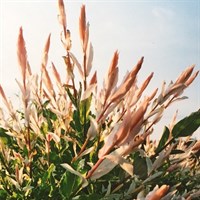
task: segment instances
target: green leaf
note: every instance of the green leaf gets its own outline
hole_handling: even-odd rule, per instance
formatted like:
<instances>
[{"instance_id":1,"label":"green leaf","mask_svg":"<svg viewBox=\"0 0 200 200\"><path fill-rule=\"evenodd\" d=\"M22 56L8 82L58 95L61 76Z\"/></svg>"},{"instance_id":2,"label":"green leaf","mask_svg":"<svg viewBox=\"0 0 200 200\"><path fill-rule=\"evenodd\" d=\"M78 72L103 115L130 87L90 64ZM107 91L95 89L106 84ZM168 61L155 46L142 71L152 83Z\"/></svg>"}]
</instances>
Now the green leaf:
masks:
<instances>
[{"instance_id":1,"label":"green leaf","mask_svg":"<svg viewBox=\"0 0 200 200\"><path fill-rule=\"evenodd\" d=\"M41 180L42 182L41 183L44 187L48 182L49 184L49 181L51 177L52 176L54 171L55 171L55 165L52 163L49 167L48 169L44 174Z\"/></svg>"},{"instance_id":2,"label":"green leaf","mask_svg":"<svg viewBox=\"0 0 200 200\"><path fill-rule=\"evenodd\" d=\"M44 109L43 112L43 116L48 119L52 119L50 120L56 121L57 117L55 113L54 113L49 109Z\"/></svg>"},{"instance_id":3,"label":"green leaf","mask_svg":"<svg viewBox=\"0 0 200 200\"><path fill-rule=\"evenodd\" d=\"M69 88L65 87L65 88L70 99L74 106L77 108L77 101L74 96L71 92Z\"/></svg>"},{"instance_id":4,"label":"green leaf","mask_svg":"<svg viewBox=\"0 0 200 200\"><path fill-rule=\"evenodd\" d=\"M146 161L148 174L150 174L151 170L152 172L152 167L153 165L151 159L148 157L146 157Z\"/></svg>"},{"instance_id":5,"label":"green leaf","mask_svg":"<svg viewBox=\"0 0 200 200\"><path fill-rule=\"evenodd\" d=\"M178 122L174 127L172 131L172 134L174 138L182 137L186 137L192 135L200 126L200 110L197 110L199 111L193 113L187 117L186 117Z\"/></svg>"},{"instance_id":6,"label":"green leaf","mask_svg":"<svg viewBox=\"0 0 200 200\"><path fill-rule=\"evenodd\" d=\"M141 179L145 179L147 176L147 167L146 160L143 156L142 158L139 152L136 152L134 155L134 173L140 177Z\"/></svg>"},{"instance_id":7,"label":"green leaf","mask_svg":"<svg viewBox=\"0 0 200 200\"><path fill-rule=\"evenodd\" d=\"M179 149L175 149L173 150L172 150L170 154L172 155L173 154L178 154L185 153L185 151Z\"/></svg>"},{"instance_id":8,"label":"green leaf","mask_svg":"<svg viewBox=\"0 0 200 200\"><path fill-rule=\"evenodd\" d=\"M168 127L165 126L163 134L159 142L158 146L156 150L156 153L161 151L164 146L168 140L170 132L168 128Z\"/></svg>"},{"instance_id":9,"label":"green leaf","mask_svg":"<svg viewBox=\"0 0 200 200\"><path fill-rule=\"evenodd\" d=\"M0 199L7 199L7 195L8 195L6 191L1 189L0 192Z\"/></svg>"},{"instance_id":10,"label":"green leaf","mask_svg":"<svg viewBox=\"0 0 200 200\"><path fill-rule=\"evenodd\" d=\"M73 129L78 132L82 132L82 127L80 121L80 116L78 111L76 109L73 114L73 119L72 123L69 124L73 127L71 128L75 128Z\"/></svg>"},{"instance_id":11,"label":"green leaf","mask_svg":"<svg viewBox=\"0 0 200 200\"><path fill-rule=\"evenodd\" d=\"M45 101L43 104L43 106L45 109L50 102L50 100Z\"/></svg>"},{"instance_id":12,"label":"green leaf","mask_svg":"<svg viewBox=\"0 0 200 200\"><path fill-rule=\"evenodd\" d=\"M60 182L60 186L59 191L63 198L66 199L70 198L79 188L82 182L82 179L78 176L68 171L66 171L66 172L62 177Z\"/></svg>"},{"instance_id":13,"label":"green leaf","mask_svg":"<svg viewBox=\"0 0 200 200\"><path fill-rule=\"evenodd\" d=\"M37 190L37 194L38 193L41 200L44 194L47 199L52 196L54 191L55 191L56 185L56 180L54 176L54 173L56 168L54 164L52 163L47 170L42 173L41 176L42 174L41 178L38 179L37 186L38 184Z\"/></svg>"},{"instance_id":14,"label":"green leaf","mask_svg":"<svg viewBox=\"0 0 200 200\"><path fill-rule=\"evenodd\" d=\"M12 145L12 141L10 136L5 133L8 131L2 128L0 128L0 138L2 142L6 145L11 146Z\"/></svg>"},{"instance_id":15,"label":"green leaf","mask_svg":"<svg viewBox=\"0 0 200 200\"><path fill-rule=\"evenodd\" d=\"M87 121L89 116L91 103L92 98L92 94L89 98L85 99L80 102L80 118L83 125L85 121L84 122L85 118Z\"/></svg>"}]
</instances>

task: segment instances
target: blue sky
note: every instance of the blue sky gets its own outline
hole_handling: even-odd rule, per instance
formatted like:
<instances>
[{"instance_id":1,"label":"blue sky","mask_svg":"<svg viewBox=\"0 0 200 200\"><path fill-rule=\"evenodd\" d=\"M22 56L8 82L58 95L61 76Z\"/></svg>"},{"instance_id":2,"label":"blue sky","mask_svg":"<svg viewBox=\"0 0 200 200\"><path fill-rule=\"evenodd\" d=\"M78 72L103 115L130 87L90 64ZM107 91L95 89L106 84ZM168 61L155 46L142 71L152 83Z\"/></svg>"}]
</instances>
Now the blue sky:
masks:
<instances>
[{"instance_id":1,"label":"blue sky","mask_svg":"<svg viewBox=\"0 0 200 200\"><path fill-rule=\"evenodd\" d=\"M72 50L80 59L80 45L78 27L78 22L81 4L86 4L87 18L90 23L90 39L94 48L94 54L93 71L97 69L98 73L98 79L101 80L106 71L115 50L118 50L120 54L119 66L120 70L120 77L122 79L127 70L130 70L141 56L145 56L143 67L139 75L139 82L143 81L151 72L154 72L154 77L150 85L149 90L150 91L162 84L163 79L169 82L176 79L183 69L192 64L196 64L196 69L200 69L200 0L188 0L154 1L148 0L142 1L107 1L65 1L68 25L72 35ZM9 97L13 99L19 90L14 78L20 79L16 54L16 45L19 27L23 27L28 54L28 58L32 68L35 73L39 72L43 47L49 33L52 33L49 60L54 62L60 73L64 74L64 64L61 58L65 53L60 42L60 27L57 20L57 1L51 0L22 0L1 0L1 28L0 53L1 57L0 70L0 81ZM189 99L173 105L165 114L160 126L159 131L164 124L168 125L176 109L179 109L179 119L200 108L200 77L198 77L192 85L186 90L185 94ZM50 61L48 68L50 69Z\"/></svg>"}]
</instances>

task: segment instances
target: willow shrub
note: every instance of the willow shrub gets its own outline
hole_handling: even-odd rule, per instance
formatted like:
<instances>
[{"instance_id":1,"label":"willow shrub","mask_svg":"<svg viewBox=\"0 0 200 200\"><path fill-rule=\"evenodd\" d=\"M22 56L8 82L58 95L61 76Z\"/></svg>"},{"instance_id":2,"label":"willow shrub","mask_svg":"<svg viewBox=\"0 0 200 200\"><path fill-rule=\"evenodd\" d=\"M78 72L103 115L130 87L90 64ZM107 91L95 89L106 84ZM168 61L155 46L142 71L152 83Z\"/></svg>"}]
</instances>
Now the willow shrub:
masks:
<instances>
[{"instance_id":1,"label":"willow shrub","mask_svg":"<svg viewBox=\"0 0 200 200\"><path fill-rule=\"evenodd\" d=\"M81 6L81 12L79 21L80 39L82 47L83 58L82 65L71 51L70 32L67 27L64 3L58 0L59 10L58 18L61 25L61 41L66 51L63 57L66 68L66 82L62 81L55 65L52 63L52 75L46 68L48 61L48 53L50 46L50 34L44 48L40 74L32 74L31 68L27 59L27 55L22 27L19 31L17 54L23 80L17 82L21 92L21 108L16 109L8 99L1 85L0 93L6 109L1 108L0 119L0 199L94 199L147 199L152 200L177 199L181 198L190 199L198 198L200 187L200 173L199 156L200 142L191 138L192 133L197 130L200 125L200 111L195 112L178 122L174 117L169 127L165 127L160 140L156 141L150 140L154 125L158 123L163 113L172 103L185 98L180 95L193 81L199 73L194 71L194 66L190 66L181 73L176 80L168 85L164 82L160 90L156 89L149 94L145 94L145 90L152 78L153 72L148 76L140 86L137 82L138 73L141 69L144 58L142 57L123 79L121 83L118 83L118 61L119 55L117 50L114 54L107 72L104 78L103 88L99 88L97 81L97 73L91 74L93 55L93 47L89 40L89 26L86 20L85 6ZM73 70L77 70L81 78L78 80Z\"/></svg>"}]
</instances>

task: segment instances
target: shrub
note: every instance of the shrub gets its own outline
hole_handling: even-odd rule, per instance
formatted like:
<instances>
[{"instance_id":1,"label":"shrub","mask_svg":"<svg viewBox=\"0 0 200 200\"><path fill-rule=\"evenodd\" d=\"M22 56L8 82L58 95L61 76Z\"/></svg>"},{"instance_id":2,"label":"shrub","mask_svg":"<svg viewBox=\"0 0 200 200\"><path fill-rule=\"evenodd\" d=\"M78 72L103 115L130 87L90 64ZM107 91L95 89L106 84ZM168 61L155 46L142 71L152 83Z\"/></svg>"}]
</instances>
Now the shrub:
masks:
<instances>
[{"instance_id":1,"label":"shrub","mask_svg":"<svg viewBox=\"0 0 200 200\"><path fill-rule=\"evenodd\" d=\"M140 59L133 69L126 75L121 83L117 85L118 79L118 61L119 55L117 50L114 54L110 65L104 79L104 87L99 90L96 71L92 76L90 72L92 67L93 53L93 48L89 40L89 27L86 21L85 6L81 7L79 25L83 56L83 64L80 63L71 51L71 45L70 32L67 28L65 11L63 1L59 0L59 21L62 28L61 41L67 53L63 57L66 67L67 81L63 83L57 70L52 62L54 82L47 69L48 55L50 44L50 34L45 44L41 66L41 75L33 74L28 61L22 27L19 30L17 54L22 76L22 82L16 81L21 91L22 108L15 109L0 85L0 93L8 113L8 116L1 107L0 124L0 199L105 199L156 199L194 199L200 196L200 172L199 157L200 141L191 138L192 133L197 130L200 125L200 110L194 112L189 116L176 123L175 116L169 127L165 127L160 141L153 141L149 138L153 131L153 127L161 118L164 111L174 102L185 98L180 95L193 81L199 72L194 72L194 66L189 67L173 82L168 85L163 83L160 93L157 88L151 94L143 94L153 76L152 72L141 85L137 85L137 77L142 65L144 58ZM82 80L77 80L73 68L77 68Z\"/></svg>"}]
</instances>

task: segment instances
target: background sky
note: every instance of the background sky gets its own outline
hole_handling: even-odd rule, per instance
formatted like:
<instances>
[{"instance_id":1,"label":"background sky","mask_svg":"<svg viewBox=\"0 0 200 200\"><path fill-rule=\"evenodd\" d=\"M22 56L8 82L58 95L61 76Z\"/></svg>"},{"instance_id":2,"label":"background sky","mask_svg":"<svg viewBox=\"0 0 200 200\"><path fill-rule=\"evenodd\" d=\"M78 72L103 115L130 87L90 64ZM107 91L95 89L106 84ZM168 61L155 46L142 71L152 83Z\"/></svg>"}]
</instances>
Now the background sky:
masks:
<instances>
[{"instance_id":1,"label":"background sky","mask_svg":"<svg viewBox=\"0 0 200 200\"><path fill-rule=\"evenodd\" d=\"M65 5L67 16L67 25L71 32L72 42L72 52L80 58L81 52L79 36L78 23L81 4L86 4L86 11L87 19L90 24L90 41L92 42L94 49L93 71L97 70L100 85L102 85L102 78L107 70L114 51L118 50L120 54L119 66L120 72L120 79L122 79L127 70L131 70L141 56L145 58L142 69L139 74L139 82L141 82L152 72L154 72L154 76L147 91L151 91L155 88L161 86L164 79L168 83L173 80L188 66L192 64L196 64L196 70L200 69L200 0L186 0L154 1L150 0L108 1L65 1ZM0 82L9 98L16 101L16 95L19 91L15 79L21 80L16 53L16 46L19 28L22 25L28 53L28 59L34 73L39 73L43 47L50 32L51 34L51 45L50 49L48 69L51 69L50 64L52 60L61 74L65 74L65 67L61 57L66 54L60 41L60 34L61 28L57 19L57 1L53 0L0 0L1 4L0 17L1 23L0 56ZM189 99L183 101L175 104L164 114L164 118L156 129L154 135L155 138L161 134L163 125L168 125L177 108L179 110L178 119L180 119L194 111L200 109L200 75L184 93ZM200 135L200 131L197 131L196 136Z\"/></svg>"}]
</instances>

